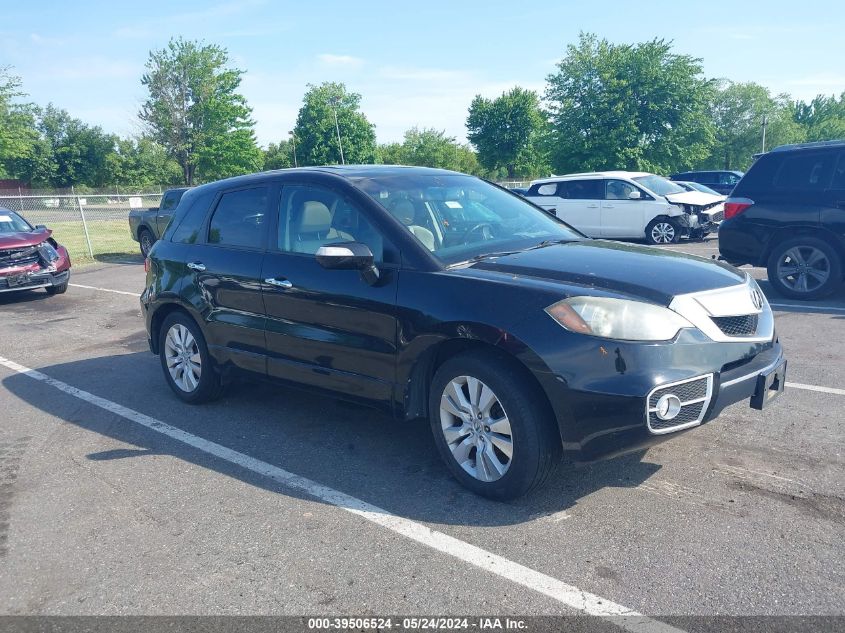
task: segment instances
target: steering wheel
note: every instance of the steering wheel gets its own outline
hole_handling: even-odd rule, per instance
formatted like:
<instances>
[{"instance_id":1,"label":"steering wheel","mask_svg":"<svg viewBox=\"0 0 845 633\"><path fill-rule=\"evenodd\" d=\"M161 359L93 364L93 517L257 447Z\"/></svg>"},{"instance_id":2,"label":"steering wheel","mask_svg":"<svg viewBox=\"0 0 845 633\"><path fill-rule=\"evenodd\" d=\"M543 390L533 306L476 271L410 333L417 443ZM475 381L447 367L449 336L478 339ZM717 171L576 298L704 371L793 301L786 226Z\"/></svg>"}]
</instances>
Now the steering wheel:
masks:
<instances>
[{"instance_id":1,"label":"steering wheel","mask_svg":"<svg viewBox=\"0 0 845 633\"><path fill-rule=\"evenodd\" d=\"M461 237L460 242L465 243L470 242L469 237L475 233L479 233L480 240L471 240L474 241L484 241L494 239L493 230L493 226L491 223L483 222L475 225L464 233Z\"/></svg>"}]
</instances>

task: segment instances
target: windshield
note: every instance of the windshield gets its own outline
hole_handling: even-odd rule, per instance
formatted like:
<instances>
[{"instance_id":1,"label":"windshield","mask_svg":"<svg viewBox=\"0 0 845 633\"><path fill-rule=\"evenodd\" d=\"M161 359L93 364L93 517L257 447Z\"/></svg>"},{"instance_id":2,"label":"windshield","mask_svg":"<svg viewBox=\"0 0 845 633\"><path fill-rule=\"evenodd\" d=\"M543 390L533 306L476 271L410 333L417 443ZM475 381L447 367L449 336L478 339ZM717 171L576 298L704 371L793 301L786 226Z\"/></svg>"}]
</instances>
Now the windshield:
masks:
<instances>
[{"instance_id":1,"label":"windshield","mask_svg":"<svg viewBox=\"0 0 845 633\"><path fill-rule=\"evenodd\" d=\"M0 208L0 234L7 234L21 232L31 232L33 229L24 219L14 212L10 211L6 209Z\"/></svg>"},{"instance_id":2,"label":"windshield","mask_svg":"<svg viewBox=\"0 0 845 633\"><path fill-rule=\"evenodd\" d=\"M679 185L663 177L654 175L641 176L635 177L632 179L656 194L662 196L679 193L683 193L685 189Z\"/></svg>"},{"instance_id":3,"label":"windshield","mask_svg":"<svg viewBox=\"0 0 845 633\"><path fill-rule=\"evenodd\" d=\"M707 186L700 183L693 182L689 182L688 185L694 189L701 192L716 195L721 195L716 191Z\"/></svg>"},{"instance_id":4,"label":"windshield","mask_svg":"<svg viewBox=\"0 0 845 633\"><path fill-rule=\"evenodd\" d=\"M406 175L360 178L354 180L355 184L399 220L414 237L444 263L450 264L493 253L527 248L545 241L570 241L584 239L581 235L563 223L520 198L477 178L463 175L437 175L410 173Z\"/></svg>"}]
</instances>

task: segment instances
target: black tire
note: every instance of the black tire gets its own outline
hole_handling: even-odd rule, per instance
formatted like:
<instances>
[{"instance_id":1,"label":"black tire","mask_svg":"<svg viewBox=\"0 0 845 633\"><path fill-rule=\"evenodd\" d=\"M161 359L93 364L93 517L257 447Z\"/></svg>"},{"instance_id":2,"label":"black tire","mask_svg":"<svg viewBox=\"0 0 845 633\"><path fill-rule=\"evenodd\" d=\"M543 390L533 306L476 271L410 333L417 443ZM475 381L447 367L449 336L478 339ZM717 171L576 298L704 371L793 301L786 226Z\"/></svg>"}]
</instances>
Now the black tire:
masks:
<instances>
[{"instance_id":1,"label":"black tire","mask_svg":"<svg viewBox=\"0 0 845 633\"><path fill-rule=\"evenodd\" d=\"M674 243L678 243L680 239L682 229L680 224L674 219L663 216L654 219L648 225L645 232L645 238L648 243L654 245L658 245ZM658 235L667 234L663 231L655 230L660 225L668 225L671 229L672 233L671 238L662 242Z\"/></svg>"},{"instance_id":2,"label":"black tire","mask_svg":"<svg viewBox=\"0 0 845 633\"><path fill-rule=\"evenodd\" d=\"M776 291L785 297L802 300L811 300L821 298L832 293L841 285L843 277L841 257L827 241L815 237L806 236L789 239L776 245L771 254L767 263L768 281ZM814 255L820 255L820 259L803 270L813 269L811 273L803 273L805 290L801 290L801 273L784 276L792 267L802 271L802 266L797 262L791 264L793 253L805 259L803 263L805 267L812 260ZM822 282L817 275L826 275L826 279Z\"/></svg>"},{"instance_id":3,"label":"black tire","mask_svg":"<svg viewBox=\"0 0 845 633\"><path fill-rule=\"evenodd\" d=\"M67 291L69 282L67 281L59 285L49 286L48 285L45 289L48 295L54 295L63 294Z\"/></svg>"},{"instance_id":4,"label":"black tire","mask_svg":"<svg viewBox=\"0 0 845 633\"><path fill-rule=\"evenodd\" d=\"M144 258L148 257L150 251L156 240L151 231L146 228L141 228L138 233L138 237L141 253Z\"/></svg>"},{"instance_id":5,"label":"black tire","mask_svg":"<svg viewBox=\"0 0 845 633\"><path fill-rule=\"evenodd\" d=\"M165 379L175 395L185 402L192 404L199 404L211 401L220 396L222 392L222 380L209 353L203 334L193 319L184 312L173 312L165 318L159 333L159 356ZM168 365L167 354L168 354L167 341L168 334L175 325L180 325L189 331L195 342L201 361L201 370L198 383L194 389L188 391L179 386L171 375Z\"/></svg>"},{"instance_id":6,"label":"black tire","mask_svg":"<svg viewBox=\"0 0 845 633\"><path fill-rule=\"evenodd\" d=\"M429 395L429 420L438 452L452 475L464 486L479 495L496 500L507 500L517 498L542 485L553 475L561 461L562 447L557 425L541 391L514 362L503 358L493 352L467 352L454 357L442 364L433 377ZM496 481L482 481L465 470L454 457L445 437L441 420L440 403L446 387L455 379L464 376L474 377L493 390L510 424L513 450L506 472Z\"/></svg>"}]
</instances>

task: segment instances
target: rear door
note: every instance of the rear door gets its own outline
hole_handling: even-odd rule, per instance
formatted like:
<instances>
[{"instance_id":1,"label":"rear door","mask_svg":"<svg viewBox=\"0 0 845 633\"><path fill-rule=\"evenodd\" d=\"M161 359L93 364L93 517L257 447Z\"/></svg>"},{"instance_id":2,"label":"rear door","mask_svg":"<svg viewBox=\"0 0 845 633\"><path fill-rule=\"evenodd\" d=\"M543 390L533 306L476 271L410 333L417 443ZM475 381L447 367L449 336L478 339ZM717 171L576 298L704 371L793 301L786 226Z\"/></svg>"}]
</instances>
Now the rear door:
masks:
<instances>
[{"instance_id":1,"label":"rear door","mask_svg":"<svg viewBox=\"0 0 845 633\"><path fill-rule=\"evenodd\" d=\"M557 216L580 231L591 237L598 237L602 236L601 217L601 205L604 195L604 180L596 179L571 180L559 182L558 194L561 199L557 207Z\"/></svg>"},{"instance_id":2,"label":"rear door","mask_svg":"<svg viewBox=\"0 0 845 633\"><path fill-rule=\"evenodd\" d=\"M601 233L602 237L627 238L639 238L644 236L646 226L656 214L654 199L636 186L626 181L615 179L604 180L605 195L601 205ZM640 199L631 199L630 195L634 192L639 192Z\"/></svg>"},{"instance_id":3,"label":"rear door","mask_svg":"<svg viewBox=\"0 0 845 633\"><path fill-rule=\"evenodd\" d=\"M263 184L222 191L217 197L209 219L204 226L204 240L189 247L187 263L191 276L183 288L183 298L200 310L210 352L221 365L231 364L241 369L261 374L266 374L265 339L265 317L262 297L261 268L266 247L268 231L268 208L272 186Z\"/></svg>"},{"instance_id":4,"label":"rear door","mask_svg":"<svg viewBox=\"0 0 845 633\"><path fill-rule=\"evenodd\" d=\"M278 218L261 276L267 318L266 331L269 376L343 394L348 398L388 406L392 401L396 365L398 255L372 223L350 192L304 181L284 185L273 210L274 217ZM317 262L315 254L321 245L354 240L366 244L372 250L380 275L378 282L367 284L358 270L326 270Z\"/></svg>"}]
</instances>

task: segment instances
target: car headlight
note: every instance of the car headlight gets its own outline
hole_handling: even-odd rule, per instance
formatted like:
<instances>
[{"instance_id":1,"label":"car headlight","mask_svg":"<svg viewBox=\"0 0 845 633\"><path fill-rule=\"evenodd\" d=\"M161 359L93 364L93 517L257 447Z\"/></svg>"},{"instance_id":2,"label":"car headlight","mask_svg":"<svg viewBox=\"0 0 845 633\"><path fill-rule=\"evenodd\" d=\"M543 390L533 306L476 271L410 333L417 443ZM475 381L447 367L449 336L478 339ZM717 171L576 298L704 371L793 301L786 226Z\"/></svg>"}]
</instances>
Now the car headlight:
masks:
<instances>
[{"instance_id":1,"label":"car headlight","mask_svg":"<svg viewBox=\"0 0 845 633\"><path fill-rule=\"evenodd\" d=\"M59 259L59 255L55 248L48 242L44 242L40 244L39 243L38 248L39 252L43 259L48 263L52 263Z\"/></svg>"},{"instance_id":2,"label":"car headlight","mask_svg":"<svg viewBox=\"0 0 845 633\"><path fill-rule=\"evenodd\" d=\"M643 302L613 298L585 296L578 296L562 300L546 308L545 311L564 328L570 331L609 339L645 341L661 341L673 339L680 329L694 326L679 314L667 308Z\"/></svg>"}]
</instances>

